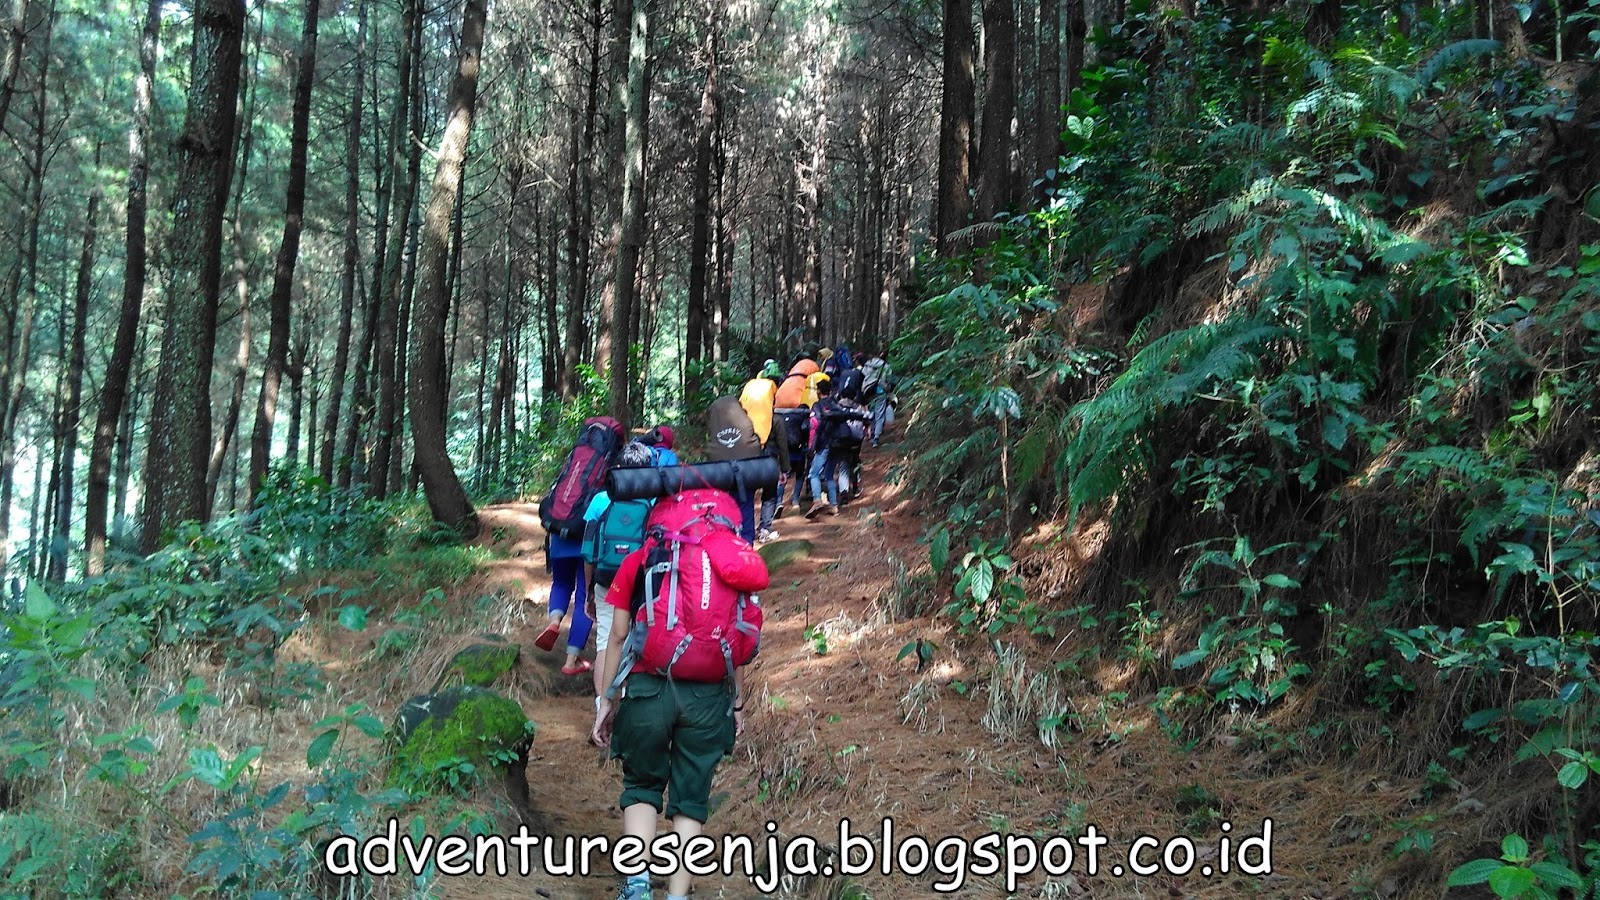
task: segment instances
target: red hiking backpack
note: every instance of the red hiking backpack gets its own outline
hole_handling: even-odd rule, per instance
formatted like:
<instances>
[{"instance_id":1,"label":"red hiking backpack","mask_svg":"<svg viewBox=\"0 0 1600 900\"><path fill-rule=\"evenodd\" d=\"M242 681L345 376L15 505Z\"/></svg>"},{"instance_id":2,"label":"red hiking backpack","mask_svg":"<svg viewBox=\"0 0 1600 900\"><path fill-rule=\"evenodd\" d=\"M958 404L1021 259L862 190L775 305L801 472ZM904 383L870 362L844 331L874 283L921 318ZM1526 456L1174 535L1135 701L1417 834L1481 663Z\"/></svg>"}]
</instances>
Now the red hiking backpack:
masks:
<instances>
[{"instance_id":1,"label":"red hiking backpack","mask_svg":"<svg viewBox=\"0 0 1600 900\"><path fill-rule=\"evenodd\" d=\"M635 592L635 611L618 684L633 670L694 682L716 682L733 678L734 669L751 661L758 652L763 615L755 592L767 587L770 577L763 559L738 537L739 506L728 493L713 489L695 489L659 499L651 512L640 573L642 589Z\"/></svg>"},{"instance_id":2,"label":"red hiking backpack","mask_svg":"<svg viewBox=\"0 0 1600 900\"><path fill-rule=\"evenodd\" d=\"M624 429L615 418L602 416L587 419L554 484L541 500L539 510L542 525L548 534L579 541L583 536L585 525L583 517L595 495L604 488L606 476L624 440Z\"/></svg>"}]
</instances>

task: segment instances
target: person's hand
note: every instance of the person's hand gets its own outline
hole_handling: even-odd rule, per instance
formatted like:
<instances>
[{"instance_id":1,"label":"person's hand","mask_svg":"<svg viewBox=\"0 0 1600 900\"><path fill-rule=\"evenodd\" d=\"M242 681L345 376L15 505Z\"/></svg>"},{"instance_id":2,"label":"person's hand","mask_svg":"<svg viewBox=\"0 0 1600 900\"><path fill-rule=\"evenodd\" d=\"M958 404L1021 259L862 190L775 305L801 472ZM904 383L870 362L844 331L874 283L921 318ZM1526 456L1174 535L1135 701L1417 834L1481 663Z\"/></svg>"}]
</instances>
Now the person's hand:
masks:
<instances>
[{"instance_id":1,"label":"person's hand","mask_svg":"<svg viewBox=\"0 0 1600 900\"><path fill-rule=\"evenodd\" d=\"M595 587L591 585L587 587L587 595L585 603L586 614L591 621L595 620L597 616L597 609L594 591Z\"/></svg>"},{"instance_id":2,"label":"person's hand","mask_svg":"<svg viewBox=\"0 0 1600 900\"><path fill-rule=\"evenodd\" d=\"M591 733L591 741L597 746L603 748L609 746L609 740L611 735L614 706L612 701L602 696L597 710L596 717Z\"/></svg>"},{"instance_id":3,"label":"person's hand","mask_svg":"<svg viewBox=\"0 0 1600 900\"><path fill-rule=\"evenodd\" d=\"M733 714L735 723L735 730L736 738L742 737L744 730L744 719L742 711L735 710Z\"/></svg>"}]
</instances>

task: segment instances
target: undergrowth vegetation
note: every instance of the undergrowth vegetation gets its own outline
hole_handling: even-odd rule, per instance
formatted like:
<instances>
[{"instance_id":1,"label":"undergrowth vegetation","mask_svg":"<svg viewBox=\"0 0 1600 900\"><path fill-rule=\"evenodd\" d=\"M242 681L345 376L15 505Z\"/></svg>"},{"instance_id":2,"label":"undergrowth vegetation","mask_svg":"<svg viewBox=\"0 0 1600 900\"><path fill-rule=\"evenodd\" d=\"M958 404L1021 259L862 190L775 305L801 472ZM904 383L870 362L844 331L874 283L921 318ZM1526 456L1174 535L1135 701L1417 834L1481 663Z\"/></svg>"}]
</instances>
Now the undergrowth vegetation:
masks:
<instances>
[{"instance_id":1,"label":"undergrowth vegetation","mask_svg":"<svg viewBox=\"0 0 1600 900\"><path fill-rule=\"evenodd\" d=\"M403 614L424 615L442 587L459 583L483 562L483 551L452 542L414 497L375 501L297 473L277 473L252 517L224 519L204 528L184 526L165 549L80 583L20 585L0 609L0 896L81 897L170 895L203 886L229 896L372 896L376 883L327 882L317 853L335 833L366 834L381 815L392 815L413 799L378 782L385 725L361 702L330 691L330 674L307 654L285 652L298 634L365 630L376 593L416 599Z\"/></svg>"},{"instance_id":2,"label":"undergrowth vegetation","mask_svg":"<svg viewBox=\"0 0 1600 900\"><path fill-rule=\"evenodd\" d=\"M1088 678L1094 656L1125 663L1177 743L1208 729L1231 729L1281 760L1382 759L1400 775L1475 796L1493 815L1436 829L1437 791L1420 790L1393 849L1394 875L1416 892L1487 881L1498 896L1590 895L1600 871L1596 776L1600 771L1600 680L1593 668L1600 601L1600 175L1591 146L1600 95L1595 67L1511 59L1495 41L1470 39L1464 9L1432 11L1404 34L1383 9L1345 7L1344 39L1314 44L1294 17L1206 6L1187 24L1152 9L1096 39L1104 60L1069 98L1060 171L1034 212L966 228L948 240L968 248L949 263L924 265L923 296L894 352L913 383L908 483L949 512L927 532L932 567L948 586L947 610L967 632L1037 643L1065 678Z\"/></svg>"}]
</instances>

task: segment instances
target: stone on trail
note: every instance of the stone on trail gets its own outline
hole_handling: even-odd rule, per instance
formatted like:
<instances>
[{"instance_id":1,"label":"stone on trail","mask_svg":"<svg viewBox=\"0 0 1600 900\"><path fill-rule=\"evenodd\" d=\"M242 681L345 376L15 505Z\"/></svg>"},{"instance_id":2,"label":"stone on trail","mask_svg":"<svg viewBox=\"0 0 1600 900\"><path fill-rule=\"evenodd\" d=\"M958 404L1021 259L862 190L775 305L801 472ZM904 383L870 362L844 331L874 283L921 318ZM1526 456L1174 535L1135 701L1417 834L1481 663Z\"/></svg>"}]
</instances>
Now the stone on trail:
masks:
<instances>
[{"instance_id":1,"label":"stone on trail","mask_svg":"<svg viewBox=\"0 0 1600 900\"><path fill-rule=\"evenodd\" d=\"M465 790L488 781L489 772L502 771L510 798L520 811L527 806L526 768L535 728L519 704L488 689L467 685L409 699L399 710L392 731L396 745L390 759L387 783L416 795Z\"/></svg>"},{"instance_id":2,"label":"stone on trail","mask_svg":"<svg viewBox=\"0 0 1600 900\"><path fill-rule=\"evenodd\" d=\"M772 542L758 548L758 552L766 562L770 573L775 573L790 564L810 556L814 546L811 541L802 539L792 539Z\"/></svg>"},{"instance_id":3,"label":"stone on trail","mask_svg":"<svg viewBox=\"0 0 1600 900\"><path fill-rule=\"evenodd\" d=\"M483 643L471 645L456 653L447 664L434 688L435 691L452 682L467 686L487 687L493 684L502 676L510 672L518 660L521 650L520 645L505 642L497 636L487 636L493 643Z\"/></svg>"}]
</instances>

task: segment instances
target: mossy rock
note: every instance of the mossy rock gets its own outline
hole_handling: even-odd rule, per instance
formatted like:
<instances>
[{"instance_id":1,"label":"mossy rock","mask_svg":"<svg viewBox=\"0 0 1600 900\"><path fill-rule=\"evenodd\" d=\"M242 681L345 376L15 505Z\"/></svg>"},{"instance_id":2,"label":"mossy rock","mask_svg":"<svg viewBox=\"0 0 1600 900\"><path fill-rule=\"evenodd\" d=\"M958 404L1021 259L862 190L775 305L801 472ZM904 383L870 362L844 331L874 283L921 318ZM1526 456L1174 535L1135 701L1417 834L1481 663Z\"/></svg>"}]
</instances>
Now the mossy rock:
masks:
<instances>
[{"instance_id":1,"label":"mossy rock","mask_svg":"<svg viewBox=\"0 0 1600 900\"><path fill-rule=\"evenodd\" d=\"M766 562L770 573L774 573L795 562L810 556L814 547L812 541L800 539L792 539L768 543L758 548L758 552Z\"/></svg>"},{"instance_id":2,"label":"mossy rock","mask_svg":"<svg viewBox=\"0 0 1600 900\"><path fill-rule=\"evenodd\" d=\"M393 730L396 746L391 757L387 785L404 789L414 795L465 791L487 781L491 772L503 772L514 802L526 803L526 766L535 728L518 703L484 688L467 685L409 699L399 710Z\"/></svg>"},{"instance_id":3,"label":"mossy rock","mask_svg":"<svg viewBox=\"0 0 1600 900\"><path fill-rule=\"evenodd\" d=\"M520 655L520 645L503 642L475 644L462 649L449 662L442 673L438 687L455 680L464 686L487 687L512 670Z\"/></svg>"}]
</instances>

